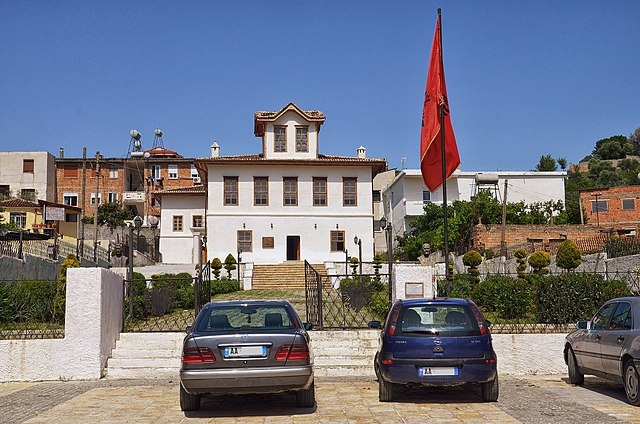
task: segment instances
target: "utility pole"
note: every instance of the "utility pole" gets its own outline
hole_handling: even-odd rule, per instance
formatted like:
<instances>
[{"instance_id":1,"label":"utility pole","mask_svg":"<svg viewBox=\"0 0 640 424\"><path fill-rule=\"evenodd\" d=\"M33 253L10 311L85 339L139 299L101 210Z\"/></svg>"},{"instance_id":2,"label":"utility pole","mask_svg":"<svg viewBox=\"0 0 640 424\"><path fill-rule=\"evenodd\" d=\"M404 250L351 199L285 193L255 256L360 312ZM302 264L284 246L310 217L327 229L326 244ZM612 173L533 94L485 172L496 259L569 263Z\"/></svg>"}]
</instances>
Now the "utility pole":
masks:
<instances>
[{"instance_id":1,"label":"utility pole","mask_svg":"<svg viewBox=\"0 0 640 424\"><path fill-rule=\"evenodd\" d=\"M84 216L86 205L86 156L87 148L83 147L82 173L81 192L81 202L80 225L80 235L79 254L79 258L84 257L84 249L85 233Z\"/></svg>"},{"instance_id":2,"label":"utility pole","mask_svg":"<svg viewBox=\"0 0 640 424\"><path fill-rule=\"evenodd\" d=\"M100 167L100 163L99 159L100 157L100 153L98 150L96 153L96 171L95 175L96 179L95 205L94 210L94 237L93 256L93 260L97 265L97 251L98 229L98 215L99 193L99 187Z\"/></svg>"},{"instance_id":3,"label":"utility pole","mask_svg":"<svg viewBox=\"0 0 640 424\"><path fill-rule=\"evenodd\" d=\"M507 250L505 238L506 216L507 194L508 184L508 180L505 180L504 185L503 211L502 212L502 223L501 246L501 256L507 256Z\"/></svg>"},{"instance_id":4,"label":"utility pole","mask_svg":"<svg viewBox=\"0 0 640 424\"><path fill-rule=\"evenodd\" d=\"M582 201L582 197L579 193L579 205L580 217L580 221L581 225L584 225L583 207Z\"/></svg>"}]
</instances>

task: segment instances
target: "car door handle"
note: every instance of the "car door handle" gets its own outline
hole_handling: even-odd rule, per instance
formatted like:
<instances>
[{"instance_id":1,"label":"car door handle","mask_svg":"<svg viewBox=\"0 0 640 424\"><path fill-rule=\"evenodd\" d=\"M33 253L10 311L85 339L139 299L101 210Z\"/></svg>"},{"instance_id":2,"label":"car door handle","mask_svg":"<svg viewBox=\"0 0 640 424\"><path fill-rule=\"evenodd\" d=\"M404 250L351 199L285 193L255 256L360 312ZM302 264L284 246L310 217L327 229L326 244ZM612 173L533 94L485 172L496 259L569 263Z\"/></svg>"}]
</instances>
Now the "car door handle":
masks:
<instances>
[{"instance_id":1,"label":"car door handle","mask_svg":"<svg viewBox=\"0 0 640 424\"><path fill-rule=\"evenodd\" d=\"M619 336L617 339L618 342L621 343L625 340L625 337L623 336Z\"/></svg>"}]
</instances>

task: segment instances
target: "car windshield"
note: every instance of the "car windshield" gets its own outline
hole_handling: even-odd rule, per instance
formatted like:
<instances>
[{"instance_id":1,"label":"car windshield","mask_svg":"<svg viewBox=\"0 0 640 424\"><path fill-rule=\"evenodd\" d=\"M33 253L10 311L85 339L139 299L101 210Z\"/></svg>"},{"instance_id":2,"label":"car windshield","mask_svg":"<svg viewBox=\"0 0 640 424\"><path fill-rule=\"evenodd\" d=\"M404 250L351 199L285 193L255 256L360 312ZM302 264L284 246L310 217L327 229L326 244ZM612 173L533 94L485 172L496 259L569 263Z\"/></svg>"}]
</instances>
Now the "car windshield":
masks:
<instances>
[{"instance_id":1,"label":"car windshield","mask_svg":"<svg viewBox=\"0 0 640 424\"><path fill-rule=\"evenodd\" d=\"M295 322L289 315L288 311L284 306L272 305L237 305L235 306L215 306L205 309L200 317L196 326L196 331L201 332L216 332L232 330L266 330L289 329L294 328Z\"/></svg>"},{"instance_id":2,"label":"car windshield","mask_svg":"<svg viewBox=\"0 0 640 424\"><path fill-rule=\"evenodd\" d=\"M399 317L399 323L398 327L401 334L411 334L425 336L444 336L448 335L463 336L471 336L480 335L480 330L471 310L467 305L455 304L429 304L425 305L414 305L403 307Z\"/></svg>"}]
</instances>

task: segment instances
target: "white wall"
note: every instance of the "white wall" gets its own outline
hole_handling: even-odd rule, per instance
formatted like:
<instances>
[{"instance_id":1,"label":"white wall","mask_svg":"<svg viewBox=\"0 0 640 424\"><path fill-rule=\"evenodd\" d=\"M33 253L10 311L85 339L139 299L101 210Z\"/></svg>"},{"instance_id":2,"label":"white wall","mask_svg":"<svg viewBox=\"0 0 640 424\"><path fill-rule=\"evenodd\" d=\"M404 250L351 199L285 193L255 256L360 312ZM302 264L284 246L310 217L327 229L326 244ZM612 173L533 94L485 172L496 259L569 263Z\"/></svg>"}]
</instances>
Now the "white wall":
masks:
<instances>
[{"instance_id":1,"label":"white wall","mask_svg":"<svg viewBox=\"0 0 640 424\"><path fill-rule=\"evenodd\" d=\"M109 356L122 327L123 301L123 280L121 275L102 268L71 268L67 272L65 334L64 339L22 340L0 340L0 381L80 380L100 378Z\"/></svg>"},{"instance_id":2,"label":"white wall","mask_svg":"<svg viewBox=\"0 0 640 424\"><path fill-rule=\"evenodd\" d=\"M316 123L310 123L303 118L297 113L293 111L288 111L272 123L270 122L265 124L264 144L264 157L268 159L283 159L287 158L310 159L316 159L318 152L318 135ZM274 126L287 126L287 152L274 152ZM302 126L308 125L308 152L296 152L295 148L296 134L295 125Z\"/></svg>"},{"instance_id":3,"label":"white wall","mask_svg":"<svg viewBox=\"0 0 640 424\"><path fill-rule=\"evenodd\" d=\"M182 195L163 195L162 200L162 207L160 221L160 243L159 248L162 255L163 263L175 264L198 263L198 252L194 248L193 239L195 233L202 231L202 229L194 229L192 226L194 215L202 215L204 220L205 210L205 195L192 196ZM173 231L173 216L178 215L183 216L183 231Z\"/></svg>"},{"instance_id":4,"label":"white wall","mask_svg":"<svg viewBox=\"0 0 640 424\"><path fill-rule=\"evenodd\" d=\"M55 157L47 152L0 152L0 185L9 185L13 196L18 197L21 189L36 189L36 198L49 201L56 201L56 178ZM23 159L34 159L34 173L23 173Z\"/></svg>"},{"instance_id":5,"label":"white wall","mask_svg":"<svg viewBox=\"0 0 640 424\"><path fill-rule=\"evenodd\" d=\"M362 239L363 261L371 261L373 257L373 225L371 169L367 166L350 167L328 166L319 167L301 166L231 166L218 165L209 167L207 222L207 245L209 258L219 257L222 261L230 253L237 255L237 230L252 230L253 251L243 253L242 262L277 263L286 261L286 235L300 235L300 258L315 262L343 260L344 252L330 252L330 230L345 230L346 246L350 253L358 252L353 240L355 235ZM223 206L224 184L223 176L238 176L239 206ZM269 206L254 206L254 176L269 177ZM285 176L298 177L298 206L283 206L283 180ZM328 206L313 206L313 177L327 177ZM357 177L357 207L343 207L343 177ZM262 237L274 237L274 249L262 249Z\"/></svg>"}]
</instances>

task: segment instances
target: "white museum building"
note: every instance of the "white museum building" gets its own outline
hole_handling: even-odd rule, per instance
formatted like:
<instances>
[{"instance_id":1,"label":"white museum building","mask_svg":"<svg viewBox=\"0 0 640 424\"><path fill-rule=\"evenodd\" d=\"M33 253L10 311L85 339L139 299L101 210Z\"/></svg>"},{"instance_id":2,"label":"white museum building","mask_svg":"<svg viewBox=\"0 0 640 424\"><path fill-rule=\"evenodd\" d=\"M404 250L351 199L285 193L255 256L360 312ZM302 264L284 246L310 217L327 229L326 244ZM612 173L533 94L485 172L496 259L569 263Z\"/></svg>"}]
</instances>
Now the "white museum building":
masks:
<instances>
[{"instance_id":1,"label":"white museum building","mask_svg":"<svg viewBox=\"0 0 640 424\"><path fill-rule=\"evenodd\" d=\"M217 257L223 260L230 252L235 258L240 252L243 263L268 264L306 260L313 264L331 261L344 261L346 249L352 254L359 251L355 240L360 241L363 261L373 261L374 243L373 179L378 173L386 171L386 159L366 158L366 148L359 146L356 156L332 156L319 153L319 131L326 118L322 112L314 110L302 110L290 102L277 112L256 112L254 118L254 133L261 141L262 153L236 156L221 156L219 144L213 143L211 157L196 159L196 165L206 187L205 225L207 259ZM163 205L163 230L167 231L170 223L172 229L178 212L166 212L166 201ZM190 262L193 254L183 256L182 261ZM168 262L168 256L163 252L163 261ZM171 251L178 245L170 242Z\"/></svg>"}]
</instances>

